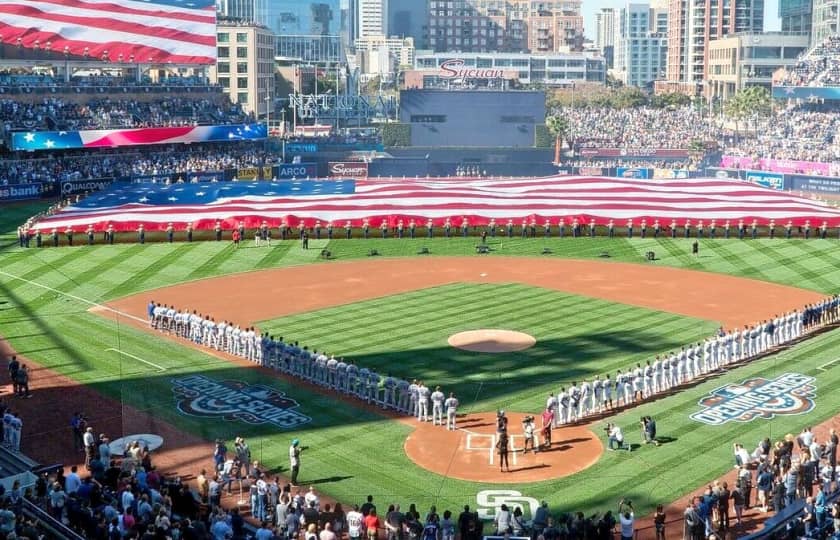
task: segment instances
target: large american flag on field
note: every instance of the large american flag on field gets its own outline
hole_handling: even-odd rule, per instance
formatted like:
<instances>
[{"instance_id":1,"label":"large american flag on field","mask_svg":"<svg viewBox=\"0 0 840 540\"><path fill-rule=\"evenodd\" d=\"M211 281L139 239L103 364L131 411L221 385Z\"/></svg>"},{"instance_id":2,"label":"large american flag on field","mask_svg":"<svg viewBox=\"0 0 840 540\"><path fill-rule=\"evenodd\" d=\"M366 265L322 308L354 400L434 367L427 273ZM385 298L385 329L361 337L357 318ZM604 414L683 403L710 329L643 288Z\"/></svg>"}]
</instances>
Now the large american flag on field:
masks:
<instances>
[{"instance_id":1,"label":"large american flag on field","mask_svg":"<svg viewBox=\"0 0 840 540\"><path fill-rule=\"evenodd\" d=\"M216 56L216 9L214 0L0 0L0 35L3 43L32 49L49 50L58 55L68 54L73 57L141 63L214 63Z\"/></svg>"},{"instance_id":2,"label":"large american flag on field","mask_svg":"<svg viewBox=\"0 0 840 540\"><path fill-rule=\"evenodd\" d=\"M763 226L774 220L778 227L790 221L799 226L809 222L816 228L826 221L832 227L840 225L840 210L820 201L735 180L710 178L704 179L652 180L562 176L541 178L490 179L400 179L268 181L176 184L116 184L37 222L35 229L83 230L91 224L95 229L136 230L142 223L147 230L164 230L170 224L179 229L191 222L196 229L211 229L219 220L226 229L243 222L246 227L256 227L266 220L270 226L329 223L341 228L349 221L355 226L397 226L401 220L406 228L412 219L421 227L431 218L436 226L444 225L447 219L458 228L465 218L470 225L487 225L491 219L501 226L512 220L518 226L525 220L543 226L547 219L555 227L561 218L568 227L576 219L583 225L594 219L601 226L615 219L615 227L624 227L630 218L638 228L643 218L651 228L657 219L664 230L674 219L681 228L688 219L694 227L701 219L707 228L714 219L721 228L728 219L734 228L740 219L750 226L755 219Z\"/></svg>"}]
</instances>

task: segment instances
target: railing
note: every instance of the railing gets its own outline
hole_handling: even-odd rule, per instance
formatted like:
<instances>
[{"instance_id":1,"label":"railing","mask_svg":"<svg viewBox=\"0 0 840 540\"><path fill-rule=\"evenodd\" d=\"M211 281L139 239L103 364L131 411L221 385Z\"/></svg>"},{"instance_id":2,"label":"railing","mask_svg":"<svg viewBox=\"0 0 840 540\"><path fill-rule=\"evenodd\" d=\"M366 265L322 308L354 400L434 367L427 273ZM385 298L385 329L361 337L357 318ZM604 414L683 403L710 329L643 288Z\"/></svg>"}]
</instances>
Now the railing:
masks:
<instances>
[{"instance_id":1,"label":"railing","mask_svg":"<svg viewBox=\"0 0 840 540\"><path fill-rule=\"evenodd\" d=\"M22 511L25 516L36 521L40 527L50 534L52 538L58 539L79 540L85 540L85 538L77 533L61 522L57 520L44 510L27 499L23 499Z\"/></svg>"}]
</instances>

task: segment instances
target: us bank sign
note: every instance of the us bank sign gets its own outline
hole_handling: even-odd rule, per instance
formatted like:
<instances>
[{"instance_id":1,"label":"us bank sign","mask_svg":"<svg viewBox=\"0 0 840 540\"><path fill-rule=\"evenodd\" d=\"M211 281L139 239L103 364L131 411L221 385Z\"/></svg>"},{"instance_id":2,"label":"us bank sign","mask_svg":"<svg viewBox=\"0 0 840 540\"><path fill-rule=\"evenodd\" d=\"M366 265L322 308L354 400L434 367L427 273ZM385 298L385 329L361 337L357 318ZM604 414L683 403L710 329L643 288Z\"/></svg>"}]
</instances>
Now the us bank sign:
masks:
<instances>
[{"instance_id":1,"label":"us bank sign","mask_svg":"<svg viewBox=\"0 0 840 540\"><path fill-rule=\"evenodd\" d=\"M690 419L710 425L718 426L731 422L749 422L758 418L771 419L778 415L796 415L808 413L815 407L816 386L814 377L795 373L787 373L772 379L761 377L750 378L738 384L729 384L716 389L699 401L700 410L690 415Z\"/></svg>"}]
</instances>

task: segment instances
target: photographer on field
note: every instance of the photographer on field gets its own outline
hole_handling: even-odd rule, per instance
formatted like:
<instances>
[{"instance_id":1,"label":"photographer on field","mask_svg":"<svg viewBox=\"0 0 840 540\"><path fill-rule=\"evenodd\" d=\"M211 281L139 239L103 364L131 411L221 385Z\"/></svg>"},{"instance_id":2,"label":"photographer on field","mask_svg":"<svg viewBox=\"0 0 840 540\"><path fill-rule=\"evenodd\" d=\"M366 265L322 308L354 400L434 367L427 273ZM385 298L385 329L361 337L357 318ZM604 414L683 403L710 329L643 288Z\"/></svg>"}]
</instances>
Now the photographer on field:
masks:
<instances>
[{"instance_id":1,"label":"photographer on field","mask_svg":"<svg viewBox=\"0 0 840 540\"><path fill-rule=\"evenodd\" d=\"M618 508L621 536L621 540L633 540L635 531L634 522L635 516L632 501L625 499L621 499Z\"/></svg>"},{"instance_id":2,"label":"photographer on field","mask_svg":"<svg viewBox=\"0 0 840 540\"><path fill-rule=\"evenodd\" d=\"M534 417L530 415L524 417L523 422L523 429L524 443L523 454L527 453L529 449L536 454L537 450L534 440L534 434L535 428Z\"/></svg>"},{"instance_id":3,"label":"photographer on field","mask_svg":"<svg viewBox=\"0 0 840 540\"><path fill-rule=\"evenodd\" d=\"M291 480L292 486L298 486L297 479L299 473L300 461L300 455L302 451L307 449L307 446L301 446L299 439L293 439L289 451L290 460Z\"/></svg>"}]
</instances>

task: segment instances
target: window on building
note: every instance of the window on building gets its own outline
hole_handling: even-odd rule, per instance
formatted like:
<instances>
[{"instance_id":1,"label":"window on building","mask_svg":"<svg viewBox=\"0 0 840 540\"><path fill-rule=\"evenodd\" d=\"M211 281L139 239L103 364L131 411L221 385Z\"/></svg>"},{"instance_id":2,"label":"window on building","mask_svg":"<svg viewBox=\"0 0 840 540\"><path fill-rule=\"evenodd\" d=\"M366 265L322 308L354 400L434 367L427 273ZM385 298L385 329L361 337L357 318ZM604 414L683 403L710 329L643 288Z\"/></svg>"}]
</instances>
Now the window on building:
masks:
<instances>
[{"instance_id":1,"label":"window on building","mask_svg":"<svg viewBox=\"0 0 840 540\"><path fill-rule=\"evenodd\" d=\"M425 114L423 115L411 115L410 120L411 123L446 123L446 115L431 115Z\"/></svg>"},{"instance_id":2,"label":"window on building","mask_svg":"<svg viewBox=\"0 0 840 540\"><path fill-rule=\"evenodd\" d=\"M217 65L217 72L220 74L226 74L230 72L230 64L226 62L218 62Z\"/></svg>"},{"instance_id":3,"label":"window on building","mask_svg":"<svg viewBox=\"0 0 840 540\"><path fill-rule=\"evenodd\" d=\"M246 62L237 62L236 64L236 68L238 73L247 73L248 71L248 63Z\"/></svg>"},{"instance_id":4,"label":"window on building","mask_svg":"<svg viewBox=\"0 0 840 540\"><path fill-rule=\"evenodd\" d=\"M218 33L217 36L217 42L220 43L229 43L229 34L227 33Z\"/></svg>"},{"instance_id":5,"label":"window on building","mask_svg":"<svg viewBox=\"0 0 840 540\"><path fill-rule=\"evenodd\" d=\"M238 92L237 95L237 102L240 104L247 104L248 102L248 92Z\"/></svg>"},{"instance_id":6,"label":"window on building","mask_svg":"<svg viewBox=\"0 0 840 540\"><path fill-rule=\"evenodd\" d=\"M239 43L247 43L248 39L248 37L247 33L236 33L236 42Z\"/></svg>"},{"instance_id":7,"label":"window on building","mask_svg":"<svg viewBox=\"0 0 840 540\"><path fill-rule=\"evenodd\" d=\"M236 57L241 59L243 58L247 58L248 56L248 48L246 47L237 47L236 50Z\"/></svg>"},{"instance_id":8,"label":"window on building","mask_svg":"<svg viewBox=\"0 0 840 540\"><path fill-rule=\"evenodd\" d=\"M247 88L249 86L248 83L248 78L246 77L237 77L237 87L241 89L243 88Z\"/></svg>"},{"instance_id":9,"label":"window on building","mask_svg":"<svg viewBox=\"0 0 840 540\"><path fill-rule=\"evenodd\" d=\"M230 86L230 81L228 77L219 77L218 80L218 84L223 88L229 88Z\"/></svg>"},{"instance_id":10,"label":"window on building","mask_svg":"<svg viewBox=\"0 0 840 540\"><path fill-rule=\"evenodd\" d=\"M229 47L217 47L217 54L218 58L228 58L229 56Z\"/></svg>"}]
</instances>

